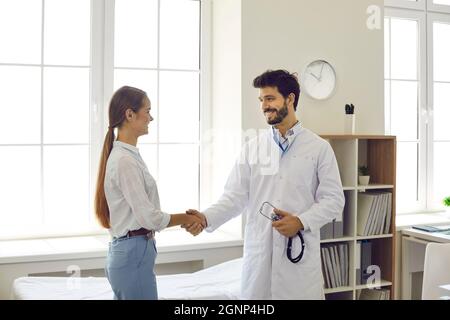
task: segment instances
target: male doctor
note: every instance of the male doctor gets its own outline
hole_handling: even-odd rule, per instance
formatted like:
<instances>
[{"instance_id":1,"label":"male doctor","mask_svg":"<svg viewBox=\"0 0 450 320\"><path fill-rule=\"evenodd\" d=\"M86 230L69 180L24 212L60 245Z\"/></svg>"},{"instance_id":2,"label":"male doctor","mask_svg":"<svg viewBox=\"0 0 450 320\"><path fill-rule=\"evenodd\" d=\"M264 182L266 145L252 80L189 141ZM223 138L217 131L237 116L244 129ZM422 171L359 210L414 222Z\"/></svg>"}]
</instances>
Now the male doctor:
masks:
<instances>
[{"instance_id":1,"label":"male doctor","mask_svg":"<svg viewBox=\"0 0 450 320\"><path fill-rule=\"evenodd\" d=\"M262 112L271 128L261 136L251 140L243 146L240 157L234 166L225 185L224 192L219 201L201 213L195 210L187 210L192 214L197 214L204 219L203 225L183 226L190 232L195 235L202 231L204 225L209 233L232 218L242 213L245 219L245 233L241 293L243 299L324 299L320 249L320 227L341 216L345 201L337 164L334 153L329 143L301 125L295 114L299 98L300 90L297 77L284 70L266 72L254 79L253 86L259 89L259 98ZM270 151L270 165L261 160L261 150L268 147ZM277 221L267 220L267 208L277 208L269 210L282 218ZM299 234L303 237L304 251L299 262L298 258L302 247Z\"/></svg>"}]
</instances>

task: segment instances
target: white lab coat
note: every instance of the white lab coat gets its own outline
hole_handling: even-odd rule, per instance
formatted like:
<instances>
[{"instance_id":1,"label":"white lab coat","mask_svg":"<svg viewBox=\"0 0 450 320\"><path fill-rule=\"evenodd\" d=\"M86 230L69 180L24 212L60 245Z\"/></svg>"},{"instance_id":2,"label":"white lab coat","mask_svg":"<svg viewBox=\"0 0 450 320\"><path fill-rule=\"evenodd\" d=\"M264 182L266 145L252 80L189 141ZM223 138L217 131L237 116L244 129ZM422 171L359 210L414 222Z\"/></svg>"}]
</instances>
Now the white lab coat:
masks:
<instances>
[{"instance_id":1,"label":"white lab coat","mask_svg":"<svg viewBox=\"0 0 450 320\"><path fill-rule=\"evenodd\" d=\"M224 192L218 202L203 212L207 218L208 226L206 230L211 232L230 219L242 213L245 223L244 254L241 287L242 299L324 299L320 251L320 227L334 219L341 217L345 201L338 168L334 153L328 142L305 128L296 125L289 148L284 154L274 140L272 129L268 130L258 138L253 139L243 146L241 156L234 166L226 183ZM286 256L287 239L272 227L270 221L259 214L260 207L266 200L279 209L298 215L305 228L304 232L305 250L302 260L298 263L292 263ZM270 151L272 161L269 165L264 157L264 148ZM292 256L296 256L299 251L299 241L295 239Z\"/></svg>"}]
</instances>

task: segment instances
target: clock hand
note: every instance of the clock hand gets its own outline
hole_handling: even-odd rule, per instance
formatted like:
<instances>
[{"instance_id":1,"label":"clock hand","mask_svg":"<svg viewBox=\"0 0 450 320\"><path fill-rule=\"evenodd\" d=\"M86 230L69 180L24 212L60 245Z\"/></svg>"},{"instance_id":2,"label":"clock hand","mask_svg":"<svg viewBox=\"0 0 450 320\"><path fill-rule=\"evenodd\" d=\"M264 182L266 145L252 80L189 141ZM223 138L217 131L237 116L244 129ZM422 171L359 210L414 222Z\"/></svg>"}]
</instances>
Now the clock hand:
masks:
<instances>
[{"instance_id":1,"label":"clock hand","mask_svg":"<svg viewBox=\"0 0 450 320\"><path fill-rule=\"evenodd\" d=\"M319 78L314 74L311 72L308 73L313 76L313 77L319 81L320 81L320 78Z\"/></svg>"},{"instance_id":2,"label":"clock hand","mask_svg":"<svg viewBox=\"0 0 450 320\"><path fill-rule=\"evenodd\" d=\"M323 70L325 64L323 62L322 66L319 77L319 79L321 79Z\"/></svg>"}]
</instances>

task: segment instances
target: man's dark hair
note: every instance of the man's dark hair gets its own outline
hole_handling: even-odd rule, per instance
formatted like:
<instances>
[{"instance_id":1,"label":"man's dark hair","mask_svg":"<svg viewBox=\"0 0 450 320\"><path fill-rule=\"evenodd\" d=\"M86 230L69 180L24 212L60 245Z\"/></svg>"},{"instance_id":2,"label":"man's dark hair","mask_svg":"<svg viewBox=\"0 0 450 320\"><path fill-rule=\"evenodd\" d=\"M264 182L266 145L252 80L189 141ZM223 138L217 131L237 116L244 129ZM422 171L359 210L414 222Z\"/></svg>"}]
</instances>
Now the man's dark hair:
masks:
<instances>
[{"instance_id":1,"label":"man's dark hair","mask_svg":"<svg viewBox=\"0 0 450 320\"><path fill-rule=\"evenodd\" d=\"M256 88L273 87L277 87L278 91L282 94L285 99L292 93L295 95L294 105L294 109L296 112L300 93L300 88L298 78L294 75L285 70L268 70L259 76L255 78L252 85Z\"/></svg>"}]
</instances>

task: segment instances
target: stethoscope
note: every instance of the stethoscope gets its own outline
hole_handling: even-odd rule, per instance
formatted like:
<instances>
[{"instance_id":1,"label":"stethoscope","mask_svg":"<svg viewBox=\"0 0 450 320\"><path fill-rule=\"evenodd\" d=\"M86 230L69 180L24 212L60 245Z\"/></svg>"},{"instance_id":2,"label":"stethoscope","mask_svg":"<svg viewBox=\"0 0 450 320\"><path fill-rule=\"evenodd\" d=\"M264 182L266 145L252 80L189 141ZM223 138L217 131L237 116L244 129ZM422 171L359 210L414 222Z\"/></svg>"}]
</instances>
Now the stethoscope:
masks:
<instances>
[{"instance_id":1,"label":"stethoscope","mask_svg":"<svg viewBox=\"0 0 450 320\"><path fill-rule=\"evenodd\" d=\"M302 259L304 252L305 247L305 243L301 232L300 229L297 233L298 238L299 237L301 245L301 250L298 256L293 258L292 255L292 249L293 237L289 237L288 239L287 252L287 256L289 260L293 263L298 263ZM276 221L281 220L281 217L273 212L274 206L268 202L264 202L261 207L259 211L260 214L266 218L272 221ZM270 216L267 215L263 212L266 207L266 206L270 206L272 208Z\"/></svg>"}]
</instances>

